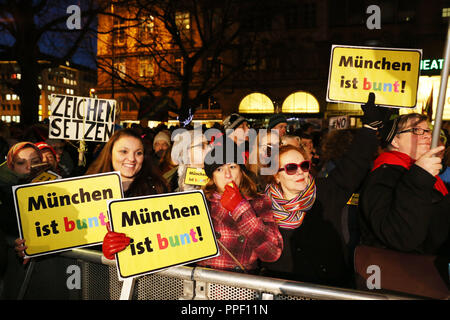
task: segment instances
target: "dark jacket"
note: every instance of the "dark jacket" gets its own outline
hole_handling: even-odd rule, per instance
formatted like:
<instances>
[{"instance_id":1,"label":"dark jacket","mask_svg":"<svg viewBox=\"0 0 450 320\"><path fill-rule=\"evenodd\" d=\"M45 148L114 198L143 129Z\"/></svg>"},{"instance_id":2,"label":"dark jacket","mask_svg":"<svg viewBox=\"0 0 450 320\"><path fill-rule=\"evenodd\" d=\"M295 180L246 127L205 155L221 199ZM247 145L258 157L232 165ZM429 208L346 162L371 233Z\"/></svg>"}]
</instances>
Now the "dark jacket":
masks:
<instances>
[{"instance_id":1,"label":"dark jacket","mask_svg":"<svg viewBox=\"0 0 450 320\"><path fill-rule=\"evenodd\" d=\"M359 187L370 169L372 161L378 145L375 131L367 128L361 128L355 137L349 151L340 159L336 162L336 166L326 178L316 178L317 193L315 202L312 208L307 212L302 225L295 230L280 229L284 242L284 248L282 256L277 262L263 265L264 275L300 281L309 282L326 285L347 287L351 286L351 280L354 268L346 262L345 243L343 235L342 210L352 195Z\"/></svg>"},{"instance_id":2,"label":"dark jacket","mask_svg":"<svg viewBox=\"0 0 450 320\"><path fill-rule=\"evenodd\" d=\"M448 256L450 252L449 238L450 222L450 195L444 196L433 187L437 179L420 167L413 164L409 170L404 167L397 165L383 164L372 172L365 183L360 196L362 243L371 246L390 248L398 251L437 255L443 254Z\"/></svg>"},{"instance_id":3,"label":"dark jacket","mask_svg":"<svg viewBox=\"0 0 450 320\"><path fill-rule=\"evenodd\" d=\"M9 169L5 162L0 165L0 228L6 236L11 237L15 239L19 236L16 214L13 196L12 187L20 184L25 183L25 176L17 174L13 171Z\"/></svg>"}]
</instances>

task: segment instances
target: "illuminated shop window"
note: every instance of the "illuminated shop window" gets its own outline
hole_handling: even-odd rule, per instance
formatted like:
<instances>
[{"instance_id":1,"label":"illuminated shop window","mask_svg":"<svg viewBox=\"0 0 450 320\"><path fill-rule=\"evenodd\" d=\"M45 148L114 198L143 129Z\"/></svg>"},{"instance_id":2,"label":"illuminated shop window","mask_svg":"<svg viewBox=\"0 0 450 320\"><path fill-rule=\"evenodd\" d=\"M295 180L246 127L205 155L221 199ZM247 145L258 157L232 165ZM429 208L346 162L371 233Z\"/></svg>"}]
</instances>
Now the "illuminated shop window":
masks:
<instances>
[{"instance_id":1,"label":"illuminated shop window","mask_svg":"<svg viewBox=\"0 0 450 320\"><path fill-rule=\"evenodd\" d=\"M298 91L288 96L284 101L282 105L282 113L320 113L320 107L318 102L316 98L312 94L302 91Z\"/></svg>"},{"instance_id":2,"label":"illuminated shop window","mask_svg":"<svg viewBox=\"0 0 450 320\"><path fill-rule=\"evenodd\" d=\"M263 94L259 93L252 93L243 98L239 106L239 113L274 113L274 106L270 98Z\"/></svg>"}]
</instances>

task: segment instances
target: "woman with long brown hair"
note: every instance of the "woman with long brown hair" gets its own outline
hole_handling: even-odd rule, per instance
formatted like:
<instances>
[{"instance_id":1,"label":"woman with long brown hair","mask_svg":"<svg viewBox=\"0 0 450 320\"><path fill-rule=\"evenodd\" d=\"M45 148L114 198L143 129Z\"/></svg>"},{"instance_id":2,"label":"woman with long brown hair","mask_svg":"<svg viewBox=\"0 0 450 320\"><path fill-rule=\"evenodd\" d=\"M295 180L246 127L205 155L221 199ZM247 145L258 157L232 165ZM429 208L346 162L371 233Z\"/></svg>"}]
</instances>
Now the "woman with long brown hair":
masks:
<instances>
[{"instance_id":1,"label":"woman with long brown hair","mask_svg":"<svg viewBox=\"0 0 450 320\"><path fill-rule=\"evenodd\" d=\"M164 193L169 191L165 181L156 171L151 161L148 157L149 153L144 151L144 144L140 135L133 129L126 128L115 132L106 144L95 161L91 165L85 174L94 174L115 171L119 171L121 178L125 197L129 197L149 195ZM125 234L108 231L103 241L102 250L106 258L110 259L114 259L114 254L122 250L129 244L130 238L126 237Z\"/></svg>"},{"instance_id":2,"label":"woman with long brown hair","mask_svg":"<svg viewBox=\"0 0 450 320\"><path fill-rule=\"evenodd\" d=\"M125 197L148 195L168 192L168 188L165 181L161 177L149 158L147 158L147 154L144 149L144 144L138 132L133 129L127 128L115 132L106 144L95 161L91 165L86 172L87 175L115 171L120 172Z\"/></svg>"}]
</instances>

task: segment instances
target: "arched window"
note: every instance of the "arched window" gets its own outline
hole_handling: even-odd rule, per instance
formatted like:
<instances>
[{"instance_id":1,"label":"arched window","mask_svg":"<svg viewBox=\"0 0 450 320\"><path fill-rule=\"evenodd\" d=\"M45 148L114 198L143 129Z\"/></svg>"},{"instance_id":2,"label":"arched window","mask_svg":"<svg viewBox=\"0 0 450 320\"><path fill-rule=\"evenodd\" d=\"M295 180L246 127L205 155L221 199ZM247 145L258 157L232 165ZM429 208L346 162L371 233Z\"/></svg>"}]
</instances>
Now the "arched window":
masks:
<instances>
[{"instance_id":1,"label":"arched window","mask_svg":"<svg viewBox=\"0 0 450 320\"><path fill-rule=\"evenodd\" d=\"M274 106L270 98L265 95L261 93L252 93L243 98L240 103L239 108L239 113L274 113Z\"/></svg>"},{"instance_id":2,"label":"arched window","mask_svg":"<svg viewBox=\"0 0 450 320\"><path fill-rule=\"evenodd\" d=\"M299 91L289 95L284 101L282 105L282 113L320 113L320 107L318 102L316 98L311 94L303 91Z\"/></svg>"}]
</instances>

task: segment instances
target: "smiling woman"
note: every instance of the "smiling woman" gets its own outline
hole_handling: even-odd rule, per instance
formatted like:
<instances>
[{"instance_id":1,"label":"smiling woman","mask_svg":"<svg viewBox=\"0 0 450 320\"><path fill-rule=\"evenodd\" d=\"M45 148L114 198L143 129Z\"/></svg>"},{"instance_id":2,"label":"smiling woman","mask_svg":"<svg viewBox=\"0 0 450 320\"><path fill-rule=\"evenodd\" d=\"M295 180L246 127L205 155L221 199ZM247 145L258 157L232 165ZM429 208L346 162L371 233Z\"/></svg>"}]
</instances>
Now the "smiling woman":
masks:
<instances>
[{"instance_id":1,"label":"smiling woman","mask_svg":"<svg viewBox=\"0 0 450 320\"><path fill-rule=\"evenodd\" d=\"M156 169L152 164L150 159L146 159L143 141L137 132L132 129L124 129L116 131L104 147L98 157L87 170L86 174L94 174L115 171L119 171L121 176L125 197L149 195L153 194L164 193L169 191L163 179L157 174Z\"/></svg>"}]
</instances>

